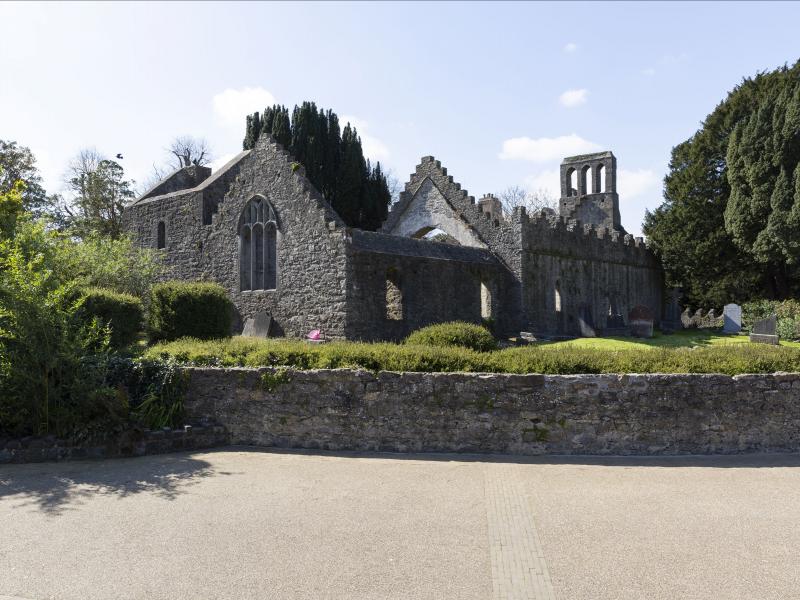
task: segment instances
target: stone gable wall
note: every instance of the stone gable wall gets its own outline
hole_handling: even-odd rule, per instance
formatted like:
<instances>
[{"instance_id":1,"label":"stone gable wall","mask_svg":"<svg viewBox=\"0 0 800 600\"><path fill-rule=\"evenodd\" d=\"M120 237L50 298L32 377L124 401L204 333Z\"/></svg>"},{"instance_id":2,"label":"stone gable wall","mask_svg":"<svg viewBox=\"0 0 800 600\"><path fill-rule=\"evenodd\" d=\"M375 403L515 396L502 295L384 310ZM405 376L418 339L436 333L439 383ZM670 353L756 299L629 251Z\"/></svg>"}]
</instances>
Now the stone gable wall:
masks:
<instances>
[{"instance_id":1,"label":"stone gable wall","mask_svg":"<svg viewBox=\"0 0 800 600\"><path fill-rule=\"evenodd\" d=\"M128 208L124 216L126 226L141 246L155 248L157 221L165 220L167 244L162 256L166 267L165 279L208 280L217 282L227 289L238 312L233 331L240 332L244 320L262 310L273 315L274 334L302 336L312 329L321 328L329 338L344 337L346 301L346 229L340 219L303 175L303 170L294 166L291 157L267 136L262 136L254 150L243 153L223 171L210 178L202 189L147 199ZM278 217L278 284L276 290L240 291L238 225L243 208L254 195L263 195L272 205Z\"/></svg>"},{"instance_id":2,"label":"stone gable wall","mask_svg":"<svg viewBox=\"0 0 800 600\"><path fill-rule=\"evenodd\" d=\"M492 452L518 454L589 454L652 455L762 452L795 452L800 450L800 374L741 375L733 377L722 375L520 375L448 373L374 373L348 370L290 371L191 368L186 406L189 420L213 419L225 427L233 444L341 450Z\"/></svg>"}]
</instances>

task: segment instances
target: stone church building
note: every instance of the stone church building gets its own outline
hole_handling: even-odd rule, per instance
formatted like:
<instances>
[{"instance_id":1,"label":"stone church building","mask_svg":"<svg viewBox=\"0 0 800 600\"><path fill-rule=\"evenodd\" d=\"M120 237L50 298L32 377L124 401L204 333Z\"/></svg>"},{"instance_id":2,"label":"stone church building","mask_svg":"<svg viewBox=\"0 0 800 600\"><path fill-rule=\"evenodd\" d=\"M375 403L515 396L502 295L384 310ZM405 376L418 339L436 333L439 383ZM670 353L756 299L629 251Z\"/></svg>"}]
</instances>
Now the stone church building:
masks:
<instances>
[{"instance_id":1,"label":"stone church building","mask_svg":"<svg viewBox=\"0 0 800 600\"><path fill-rule=\"evenodd\" d=\"M317 328L329 339L398 340L424 325L446 321L489 322L498 336L517 336L522 330L542 335L589 335L618 330L626 325L628 311L639 304L648 307L658 322L662 311L662 269L642 240L626 234L620 223L615 157L609 152L566 158L562 164L559 215L547 210L529 216L523 207L504 215L500 201L490 194L476 202L433 157L423 157L378 233L349 228L304 175L304 169L268 136L262 136L252 150L243 151L215 173L201 166L186 167L169 176L128 207L123 215L125 226L140 246L158 249L166 266L165 279L214 280L227 289L237 310L236 331L240 331L245 319L263 311L273 316L271 335L300 337ZM420 239L433 230L442 230L457 243L445 243Z\"/></svg>"}]
</instances>

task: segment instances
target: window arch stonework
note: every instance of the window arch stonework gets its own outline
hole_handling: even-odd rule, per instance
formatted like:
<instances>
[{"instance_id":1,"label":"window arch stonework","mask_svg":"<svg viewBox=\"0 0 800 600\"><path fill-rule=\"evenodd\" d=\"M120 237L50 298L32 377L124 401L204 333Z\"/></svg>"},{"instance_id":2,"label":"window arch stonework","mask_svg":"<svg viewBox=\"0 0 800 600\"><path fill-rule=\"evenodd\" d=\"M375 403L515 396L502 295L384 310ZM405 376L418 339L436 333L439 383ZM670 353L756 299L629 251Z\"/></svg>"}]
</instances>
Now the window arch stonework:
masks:
<instances>
[{"instance_id":1,"label":"window arch stonework","mask_svg":"<svg viewBox=\"0 0 800 600\"><path fill-rule=\"evenodd\" d=\"M265 198L258 196L250 200L245 206L242 212L238 229L239 245L240 291L265 290L273 290L277 288L277 234L278 230L276 214L272 206Z\"/></svg>"}]
</instances>

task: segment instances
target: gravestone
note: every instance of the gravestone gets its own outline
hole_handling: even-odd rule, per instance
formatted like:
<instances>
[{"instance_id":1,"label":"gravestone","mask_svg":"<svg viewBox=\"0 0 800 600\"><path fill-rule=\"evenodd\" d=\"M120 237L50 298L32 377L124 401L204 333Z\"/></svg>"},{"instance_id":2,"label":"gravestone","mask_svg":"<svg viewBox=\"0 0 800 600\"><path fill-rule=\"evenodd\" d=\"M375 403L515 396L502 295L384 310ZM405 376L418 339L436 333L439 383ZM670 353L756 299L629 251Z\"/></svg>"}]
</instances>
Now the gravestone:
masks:
<instances>
[{"instance_id":1,"label":"gravestone","mask_svg":"<svg viewBox=\"0 0 800 600\"><path fill-rule=\"evenodd\" d=\"M580 306L578 321L582 338L583 337L596 337L596 333L591 309L589 305L584 304Z\"/></svg>"},{"instance_id":2,"label":"gravestone","mask_svg":"<svg viewBox=\"0 0 800 600\"><path fill-rule=\"evenodd\" d=\"M664 318L661 324L661 330L667 333L682 329L682 317L680 307L680 300L682 293L679 288L673 288L670 292L664 310Z\"/></svg>"},{"instance_id":3,"label":"gravestone","mask_svg":"<svg viewBox=\"0 0 800 600\"><path fill-rule=\"evenodd\" d=\"M680 318L681 322L681 326L685 329L693 328L692 314L689 307L686 307L682 313Z\"/></svg>"},{"instance_id":4,"label":"gravestone","mask_svg":"<svg viewBox=\"0 0 800 600\"><path fill-rule=\"evenodd\" d=\"M772 315L764 319L754 322L749 339L751 342L778 345L779 343L779 337L776 333L777 325L777 320L776 315Z\"/></svg>"},{"instance_id":5,"label":"gravestone","mask_svg":"<svg viewBox=\"0 0 800 600\"><path fill-rule=\"evenodd\" d=\"M654 318L652 313L649 308L640 305L634 307L629 313L628 317L631 335L635 337L648 338L652 337L653 333Z\"/></svg>"},{"instance_id":6,"label":"gravestone","mask_svg":"<svg viewBox=\"0 0 800 600\"><path fill-rule=\"evenodd\" d=\"M723 311L723 333L730 334L736 334L740 332L742 327L741 325L742 309L738 304L732 303L724 306Z\"/></svg>"},{"instance_id":7,"label":"gravestone","mask_svg":"<svg viewBox=\"0 0 800 600\"><path fill-rule=\"evenodd\" d=\"M268 338L272 321L272 317L264 312L259 312L252 318L247 319L242 332L242 336L257 337Z\"/></svg>"}]
</instances>

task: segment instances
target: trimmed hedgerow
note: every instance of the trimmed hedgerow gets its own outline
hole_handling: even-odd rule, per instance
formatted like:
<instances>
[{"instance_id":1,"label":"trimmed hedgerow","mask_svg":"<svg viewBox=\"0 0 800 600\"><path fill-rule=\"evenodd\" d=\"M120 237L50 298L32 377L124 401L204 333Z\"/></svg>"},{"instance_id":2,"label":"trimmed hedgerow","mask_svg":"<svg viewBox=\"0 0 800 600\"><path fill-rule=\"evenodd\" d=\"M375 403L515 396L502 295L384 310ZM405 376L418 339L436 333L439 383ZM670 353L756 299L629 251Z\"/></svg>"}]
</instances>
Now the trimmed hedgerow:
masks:
<instances>
[{"instance_id":1,"label":"trimmed hedgerow","mask_svg":"<svg viewBox=\"0 0 800 600\"><path fill-rule=\"evenodd\" d=\"M94 317L104 326L110 326L110 345L115 348L123 348L135 342L143 324L143 306L141 300L132 295L102 288L89 288L82 291L77 316L90 322Z\"/></svg>"},{"instance_id":2,"label":"trimmed hedgerow","mask_svg":"<svg viewBox=\"0 0 800 600\"><path fill-rule=\"evenodd\" d=\"M148 318L148 333L151 341L167 341L185 337L192 337L200 339L211 339L229 336L232 317L232 305L224 288L215 283L171 281L155 285L152 289Z\"/></svg>"},{"instance_id":3,"label":"trimmed hedgerow","mask_svg":"<svg viewBox=\"0 0 800 600\"><path fill-rule=\"evenodd\" d=\"M492 334L483 326L461 321L455 321L446 323L431 325L420 329L412 333L404 342L410 345L423 345L441 347L461 347L483 352L495 350L498 346Z\"/></svg>"},{"instance_id":4,"label":"trimmed hedgerow","mask_svg":"<svg viewBox=\"0 0 800 600\"><path fill-rule=\"evenodd\" d=\"M148 358L173 358L183 364L199 366L288 367L299 369L344 368L360 368L375 371L536 373L553 374L622 373L720 373L732 375L747 373L800 372L800 349L753 344L742 344L689 348L661 348L612 351L544 345L521 347L489 352L479 352L465 348L402 345L383 343L372 344L343 342L315 345L293 340L264 340L234 337L229 339L204 341L185 339L154 346L145 353Z\"/></svg>"}]
</instances>

